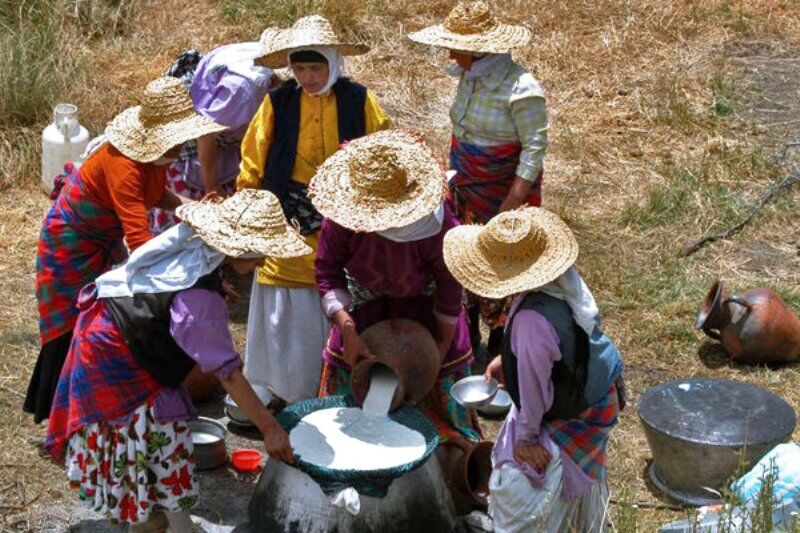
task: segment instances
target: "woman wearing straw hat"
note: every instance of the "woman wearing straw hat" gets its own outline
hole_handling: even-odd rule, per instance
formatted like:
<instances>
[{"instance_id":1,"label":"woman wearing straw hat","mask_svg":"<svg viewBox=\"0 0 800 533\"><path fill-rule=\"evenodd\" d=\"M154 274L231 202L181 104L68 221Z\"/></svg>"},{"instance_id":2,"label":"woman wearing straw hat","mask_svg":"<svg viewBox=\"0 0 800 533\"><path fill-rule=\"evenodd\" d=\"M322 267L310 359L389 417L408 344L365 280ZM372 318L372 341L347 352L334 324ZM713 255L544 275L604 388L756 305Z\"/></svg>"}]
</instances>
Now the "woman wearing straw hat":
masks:
<instances>
[{"instance_id":1,"label":"woman wearing straw hat","mask_svg":"<svg viewBox=\"0 0 800 533\"><path fill-rule=\"evenodd\" d=\"M218 134L207 135L184 144L177 160L167 170L167 187L184 197L197 200L212 192L228 197L236 191L235 179L239 172L241 141L248 126L269 89L281 82L271 69L254 64L254 60L262 54L260 42L232 43L216 48L205 54L192 50L184 52L173 63L165 75L179 78L188 87L196 112L230 128ZM156 207L150 213L151 230L155 234L160 233L179 222L173 211Z\"/></svg>"},{"instance_id":2,"label":"woman wearing straw hat","mask_svg":"<svg viewBox=\"0 0 800 533\"><path fill-rule=\"evenodd\" d=\"M448 70L459 79L456 99L451 108L452 136L450 159L452 169L456 171L450 183L459 218L464 223L485 223L497 213L524 205L541 205L541 185L548 130L544 92L536 79L526 70L511 59L510 51L528 44L532 36L526 27L500 23L485 3L478 1L460 3L453 9L444 22L409 35L412 41L448 49L456 64ZM492 331L488 343L490 356L499 353L508 302L470 297L470 323L474 347L480 340L478 317L479 313Z\"/></svg>"},{"instance_id":3,"label":"woman wearing straw hat","mask_svg":"<svg viewBox=\"0 0 800 533\"><path fill-rule=\"evenodd\" d=\"M81 490L81 498L92 509L112 519L133 524L133 531L165 530L168 521L171 532L187 532L193 529L187 510L196 502L198 488L193 477L194 466L192 437L187 422L198 416L182 382L195 365L216 377L263 434L265 449L273 457L290 463L293 459L288 436L261 402L241 372L242 363L232 342L219 267L226 262L238 273L252 272L265 256L295 257L309 252L296 230L287 225L277 199L267 191L247 190L222 201L204 201L180 206L176 212L184 221L138 248L123 265L102 275L82 290L74 338L57 388L44 446L60 464L65 461L69 480Z\"/></svg>"},{"instance_id":4,"label":"woman wearing straw hat","mask_svg":"<svg viewBox=\"0 0 800 533\"><path fill-rule=\"evenodd\" d=\"M604 531L608 498L605 467L607 439L625 399L621 378L622 362L614 344L600 331L598 307L591 293L573 265L578 255L578 245L568 226L554 214L540 208L528 207L496 215L486 226L464 225L449 231L444 240L444 255L449 270L469 290L484 297L501 298L514 295L501 356L491 361L485 375L502 381L514 401L493 450L493 471L490 481L490 514L497 532L558 531Z\"/></svg>"},{"instance_id":5,"label":"woman wearing straw hat","mask_svg":"<svg viewBox=\"0 0 800 533\"><path fill-rule=\"evenodd\" d=\"M270 92L253 119L242 143L242 160L237 188L266 188L278 196L288 219L295 221L310 247L316 249L322 218L307 198L307 186L320 164L337 150L341 143L389 127L389 121L372 93L362 86L342 76L344 56L367 53L368 47L339 40L326 18L317 15L300 18L290 29L265 31L261 39L264 54L256 63L272 68L289 66L295 78ZM290 403L316 395L321 365L318 357L329 329L315 289L314 252L300 258L286 259L269 258L257 274L251 294L248 322L245 373L253 382L271 389L277 396Z\"/></svg>"},{"instance_id":6,"label":"woman wearing straw hat","mask_svg":"<svg viewBox=\"0 0 800 533\"><path fill-rule=\"evenodd\" d=\"M391 130L373 134L349 143L325 162L311 181L310 194L315 207L325 216L316 261L317 284L325 312L333 324L323 353L324 365L320 386L320 396L349 393L349 370L357 360L370 354L358 333L376 322L391 318L414 319L427 327L438 341L442 359L441 368L436 385L419 407L435 422L443 438L462 437L476 443L480 438L480 430L474 412L463 409L452 400L448 391L454 382L468 374L473 359L462 301L463 289L447 270L443 260L442 241L446 231L458 224L450 203L445 201L444 173L429 150L418 137L407 131Z\"/></svg>"},{"instance_id":7,"label":"woman wearing straw hat","mask_svg":"<svg viewBox=\"0 0 800 533\"><path fill-rule=\"evenodd\" d=\"M182 203L181 198L165 188L167 165L175 159L180 146L189 139L223 130L227 128L195 112L187 89L176 78L157 78L145 88L141 105L129 108L115 117L98 140L94 141L91 153L79 170L68 164L66 175L59 176L53 196L55 201L42 224L37 254L36 292L40 317L39 323L42 346L23 407L38 422L48 417L57 380L68 349L78 312L75 306L80 288L126 257L126 249L135 250L152 238L148 228L147 209L156 205L174 208Z\"/></svg>"}]
</instances>

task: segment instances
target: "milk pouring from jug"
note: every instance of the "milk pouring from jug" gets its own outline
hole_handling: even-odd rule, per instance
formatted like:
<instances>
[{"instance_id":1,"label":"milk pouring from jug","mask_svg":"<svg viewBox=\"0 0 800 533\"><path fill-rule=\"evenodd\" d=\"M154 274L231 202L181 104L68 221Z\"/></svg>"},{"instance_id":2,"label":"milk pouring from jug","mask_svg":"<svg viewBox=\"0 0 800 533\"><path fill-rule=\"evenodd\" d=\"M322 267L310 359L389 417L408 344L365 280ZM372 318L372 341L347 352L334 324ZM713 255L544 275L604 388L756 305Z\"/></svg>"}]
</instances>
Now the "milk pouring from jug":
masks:
<instances>
[{"instance_id":1,"label":"milk pouring from jug","mask_svg":"<svg viewBox=\"0 0 800 533\"><path fill-rule=\"evenodd\" d=\"M42 170L41 181L43 189L49 194L53 189L55 177L63 172L64 163L73 161L77 162L89 142L89 134L86 128L80 125L78 121L78 108L72 104L57 104L54 109L54 121L44 129L42 135Z\"/></svg>"}]
</instances>

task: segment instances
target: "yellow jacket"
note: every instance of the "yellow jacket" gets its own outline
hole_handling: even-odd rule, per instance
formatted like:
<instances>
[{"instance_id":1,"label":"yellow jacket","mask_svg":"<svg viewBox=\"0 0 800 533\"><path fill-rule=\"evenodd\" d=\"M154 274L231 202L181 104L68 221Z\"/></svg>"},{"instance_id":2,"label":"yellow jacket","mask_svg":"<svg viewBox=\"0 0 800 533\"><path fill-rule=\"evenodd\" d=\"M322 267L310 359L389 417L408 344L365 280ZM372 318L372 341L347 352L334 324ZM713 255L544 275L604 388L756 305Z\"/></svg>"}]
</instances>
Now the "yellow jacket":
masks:
<instances>
[{"instance_id":1,"label":"yellow jacket","mask_svg":"<svg viewBox=\"0 0 800 533\"><path fill-rule=\"evenodd\" d=\"M308 184L319 166L338 149L339 141L336 97L333 91L321 96L309 96L302 90L300 104L300 123L297 147L297 154L291 176L293 181L303 184ZM248 188L261 188L264 170L274 131L274 112L268 95L254 116L242 141L240 171L236 182L237 190ZM315 251L303 257L285 259L267 258L263 267L259 268L256 279L260 283L290 288L315 286L314 262L319 232L304 237L307 243ZM368 90L364 106L365 114L365 128L367 134L388 128L392 125L372 92Z\"/></svg>"}]
</instances>

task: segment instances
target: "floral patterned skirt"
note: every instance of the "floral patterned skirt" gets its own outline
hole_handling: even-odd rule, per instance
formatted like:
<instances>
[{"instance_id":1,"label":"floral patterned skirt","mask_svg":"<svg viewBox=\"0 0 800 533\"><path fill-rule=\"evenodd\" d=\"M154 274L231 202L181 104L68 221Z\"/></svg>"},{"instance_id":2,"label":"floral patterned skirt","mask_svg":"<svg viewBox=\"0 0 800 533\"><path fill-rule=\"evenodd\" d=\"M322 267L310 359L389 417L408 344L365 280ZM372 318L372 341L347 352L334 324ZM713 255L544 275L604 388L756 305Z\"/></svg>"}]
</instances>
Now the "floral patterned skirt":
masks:
<instances>
[{"instance_id":1,"label":"floral patterned skirt","mask_svg":"<svg viewBox=\"0 0 800 533\"><path fill-rule=\"evenodd\" d=\"M85 506L116 521L138 523L146 521L153 511L177 512L191 508L197 501L197 485L194 479L194 463L191 433L186 421L159 423L156 419L151 405L144 404L135 410L127 424L94 423L82 428L70 437L66 460L67 474L72 486L79 489L79 495Z\"/></svg>"}]
</instances>

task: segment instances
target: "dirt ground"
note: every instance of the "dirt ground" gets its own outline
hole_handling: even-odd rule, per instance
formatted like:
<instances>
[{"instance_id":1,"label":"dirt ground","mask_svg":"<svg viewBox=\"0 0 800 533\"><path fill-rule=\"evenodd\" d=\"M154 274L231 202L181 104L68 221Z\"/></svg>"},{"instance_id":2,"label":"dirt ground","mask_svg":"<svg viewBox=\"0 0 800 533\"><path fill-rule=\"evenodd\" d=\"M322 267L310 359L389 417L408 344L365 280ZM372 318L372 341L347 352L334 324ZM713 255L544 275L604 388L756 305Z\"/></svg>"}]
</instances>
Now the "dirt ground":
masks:
<instances>
[{"instance_id":1,"label":"dirt ground","mask_svg":"<svg viewBox=\"0 0 800 533\"><path fill-rule=\"evenodd\" d=\"M536 13L511 0L496 3L537 27L537 45L521 59L547 88L552 127L544 190L544 206L560 214L575 230L581 249L578 265L598 300L609 336L617 342L625 359L631 403L611 437L608 470L615 526L618 531L651 531L664 522L687 516L652 486L645 473L651 455L634 406L647 387L672 379L703 376L742 380L770 389L800 411L800 368L729 364L720 347L692 328L697 308L713 278L722 277L734 293L755 286L771 286L800 314L800 184L779 196L736 236L712 244L686 259L677 256L680 248L709 231L720 231L736 222L769 184L791 170L791 162L800 161L800 148L779 157L787 142L800 139L800 17L793 2L757 0L746 5L719 0L699 2L600 1L595 5L546 1ZM80 510L61 469L42 457L43 430L21 413L21 400L39 348L33 276L39 222L50 203L33 184L0 190L4 210L0 215L0 424L0 530L63 530L80 525L84 531L100 531L102 522ZM416 29L445 15L451 2L431 0L424 11L402 0L371 13L345 1L340 4L319 2L326 9L350 9L358 31L376 45L371 55L350 62L352 75L372 88L397 125L421 129L444 161L449 131L447 112L455 84L440 71L446 60L411 47L399 37L405 29ZM168 0L151 4L135 33L113 43L96 61L106 75L92 81L92 90L106 96L103 105L82 102L89 124L97 131L145 80L158 74L176 53L192 46L202 49L256 35L266 19L250 19L247 1ZM204 494L197 515L230 529L240 523L253 479L236 480L228 469L202 476ZM231 4L244 5L242 18L218 24L216 9ZM246 320L243 303L232 312L232 327L241 348ZM259 442L235 436L229 446L259 446ZM487 437L495 436L500 422L484 421ZM290 15L258 14L284 26ZM219 401L203 407L203 411L221 417ZM231 501L219 499L222 493L235 495Z\"/></svg>"}]
</instances>

